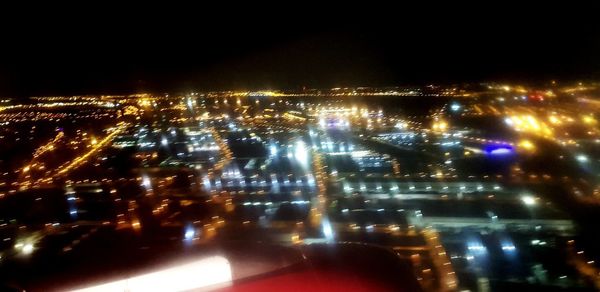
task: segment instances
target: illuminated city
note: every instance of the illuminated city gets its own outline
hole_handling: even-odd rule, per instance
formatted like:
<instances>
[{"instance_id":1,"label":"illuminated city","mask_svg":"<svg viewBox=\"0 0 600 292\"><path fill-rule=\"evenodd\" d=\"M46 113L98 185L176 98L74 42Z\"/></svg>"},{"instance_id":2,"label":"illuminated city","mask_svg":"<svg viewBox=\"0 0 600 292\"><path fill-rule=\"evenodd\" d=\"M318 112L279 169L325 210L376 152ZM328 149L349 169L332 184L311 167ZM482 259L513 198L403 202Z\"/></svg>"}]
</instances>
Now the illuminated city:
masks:
<instances>
[{"instance_id":1,"label":"illuminated city","mask_svg":"<svg viewBox=\"0 0 600 292\"><path fill-rule=\"evenodd\" d=\"M221 11L214 2L169 8L164 2L111 6L105 5L31 5L23 12L6 7L2 19L0 55L0 291L163 292L196 291L235 292L437 292L600 291L600 46L600 24L597 3L551 2L488 3L415 1L340 3L230 3Z\"/></svg>"},{"instance_id":2,"label":"illuminated city","mask_svg":"<svg viewBox=\"0 0 600 292\"><path fill-rule=\"evenodd\" d=\"M117 246L137 255L140 247L167 253L182 249L208 247L242 240L302 249L322 245L360 243L385 247L410 266L412 280L424 291L482 290L493 282L535 283L550 287L593 287L598 284L597 251L585 252L594 243L578 242L581 220L589 220L584 210L600 206L598 102L587 97L600 90L598 83L538 88L490 83L464 86L437 86L381 88L336 88L327 90L184 93L155 95L35 97L27 101L3 99L0 116L2 148L0 186L3 244L1 264L17 272L30 260L69 258L69 262L97 251L98 245ZM39 278L32 287L87 288L78 282L67 287ZM7 270L2 277L19 277ZM139 276L140 286L149 284ZM428 108L413 105L426 103Z\"/></svg>"}]
</instances>

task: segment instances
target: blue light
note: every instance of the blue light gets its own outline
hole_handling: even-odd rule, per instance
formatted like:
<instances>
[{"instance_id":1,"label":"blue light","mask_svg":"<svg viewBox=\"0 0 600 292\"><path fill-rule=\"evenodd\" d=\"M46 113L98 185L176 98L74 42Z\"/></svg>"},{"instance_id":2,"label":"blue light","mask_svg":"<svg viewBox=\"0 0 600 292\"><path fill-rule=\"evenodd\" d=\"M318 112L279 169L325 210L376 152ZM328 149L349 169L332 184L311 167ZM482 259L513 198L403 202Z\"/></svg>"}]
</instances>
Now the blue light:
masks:
<instances>
[{"instance_id":1,"label":"blue light","mask_svg":"<svg viewBox=\"0 0 600 292\"><path fill-rule=\"evenodd\" d=\"M457 111L460 110L461 106L461 105L457 103L453 103L451 106L451 110L453 111Z\"/></svg>"},{"instance_id":2,"label":"blue light","mask_svg":"<svg viewBox=\"0 0 600 292\"><path fill-rule=\"evenodd\" d=\"M516 250L516 247L511 243L504 243L501 248L502 248L502 250L507 252L511 252Z\"/></svg>"},{"instance_id":3,"label":"blue light","mask_svg":"<svg viewBox=\"0 0 600 292\"><path fill-rule=\"evenodd\" d=\"M509 239L503 239L505 240L501 240L501 249L502 251L505 255L506 256L510 258L515 257L517 252L517 249L514 243Z\"/></svg>"},{"instance_id":4,"label":"blue light","mask_svg":"<svg viewBox=\"0 0 600 292\"><path fill-rule=\"evenodd\" d=\"M187 226L184 235L185 240L191 240L195 237L196 233L193 227L191 226Z\"/></svg>"},{"instance_id":5,"label":"blue light","mask_svg":"<svg viewBox=\"0 0 600 292\"><path fill-rule=\"evenodd\" d=\"M489 145L485 147L485 152L490 155L499 156L512 154L514 153L514 149L512 146L508 145Z\"/></svg>"},{"instance_id":6,"label":"blue light","mask_svg":"<svg viewBox=\"0 0 600 292\"><path fill-rule=\"evenodd\" d=\"M473 254L474 255L483 255L487 254L487 249L481 242L477 240L475 240L467 242L467 250Z\"/></svg>"},{"instance_id":7,"label":"blue light","mask_svg":"<svg viewBox=\"0 0 600 292\"><path fill-rule=\"evenodd\" d=\"M513 152L509 149L505 148L499 148L490 151L490 154L495 155L503 155L512 153Z\"/></svg>"}]
</instances>

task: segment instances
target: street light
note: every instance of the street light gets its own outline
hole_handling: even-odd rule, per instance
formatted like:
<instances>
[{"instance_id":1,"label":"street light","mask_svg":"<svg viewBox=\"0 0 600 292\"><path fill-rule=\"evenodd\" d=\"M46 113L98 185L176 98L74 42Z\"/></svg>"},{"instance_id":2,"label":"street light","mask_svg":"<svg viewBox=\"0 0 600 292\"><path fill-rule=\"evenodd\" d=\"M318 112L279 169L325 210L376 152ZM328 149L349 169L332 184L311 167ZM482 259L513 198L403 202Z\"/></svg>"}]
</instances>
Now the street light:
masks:
<instances>
[{"instance_id":1,"label":"street light","mask_svg":"<svg viewBox=\"0 0 600 292\"><path fill-rule=\"evenodd\" d=\"M581 154L576 156L577 161L581 162L583 163L588 162L588 157L585 155Z\"/></svg>"},{"instance_id":2,"label":"street light","mask_svg":"<svg viewBox=\"0 0 600 292\"><path fill-rule=\"evenodd\" d=\"M527 195L526 196L522 196L521 199L526 206L532 206L536 205L536 199L534 197Z\"/></svg>"},{"instance_id":3,"label":"street light","mask_svg":"<svg viewBox=\"0 0 600 292\"><path fill-rule=\"evenodd\" d=\"M453 103L451 106L451 110L456 112L456 111L460 110L461 106L461 105L457 103Z\"/></svg>"},{"instance_id":4,"label":"street light","mask_svg":"<svg viewBox=\"0 0 600 292\"><path fill-rule=\"evenodd\" d=\"M29 243L25 244L22 248L22 252L27 255L32 253L34 249L34 248L33 244Z\"/></svg>"}]
</instances>

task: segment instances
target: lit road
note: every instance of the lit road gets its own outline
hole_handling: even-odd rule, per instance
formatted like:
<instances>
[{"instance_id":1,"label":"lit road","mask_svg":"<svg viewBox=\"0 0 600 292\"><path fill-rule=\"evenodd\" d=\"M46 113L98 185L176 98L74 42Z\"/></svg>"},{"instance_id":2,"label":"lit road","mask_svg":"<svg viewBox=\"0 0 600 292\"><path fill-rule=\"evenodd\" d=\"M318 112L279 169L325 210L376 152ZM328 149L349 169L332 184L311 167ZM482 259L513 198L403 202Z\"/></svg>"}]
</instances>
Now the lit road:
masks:
<instances>
[{"instance_id":1,"label":"lit road","mask_svg":"<svg viewBox=\"0 0 600 292\"><path fill-rule=\"evenodd\" d=\"M44 183L51 182L55 178L61 177L66 175L86 162L88 158L89 158L102 150L107 146L109 146L111 141L118 135L126 129L130 125L127 123L121 122L112 132L102 139L98 141L93 145L89 151L67 163L65 166L58 168L54 174L48 177L40 179L38 182Z\"/></svg>"}]
</instances>

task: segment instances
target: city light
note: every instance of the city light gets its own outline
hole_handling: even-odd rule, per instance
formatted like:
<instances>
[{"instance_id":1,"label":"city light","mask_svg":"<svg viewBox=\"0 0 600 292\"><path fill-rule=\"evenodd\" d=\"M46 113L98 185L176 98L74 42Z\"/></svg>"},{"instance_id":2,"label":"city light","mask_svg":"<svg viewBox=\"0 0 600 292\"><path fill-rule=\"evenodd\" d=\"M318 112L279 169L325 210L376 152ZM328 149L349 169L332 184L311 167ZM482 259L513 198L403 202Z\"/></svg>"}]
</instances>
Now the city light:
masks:
<instances>
[{"instance_id":1,"label":"city light","mask_svg":"<svg viewBox=\"0 0 600 292\"><path fill-rule=\"evenodd\" d=\"M273 144L272 145L271 144L269 148L270 152L270 155L273 157L277 155L278 151L277 146Z\"/></svg>"},{"instance_id":2,"label":"city light","mask_svg":"<svg viewBox=\"0 0 600 292\"><path fill-rule=\"evenodd\" d=\"M151 189L152 187L151 181L149 177L145 175L142 178L142 186L146 188L147 189Z\"/></svg>"},{"instance_id":3,"label":"city light","mask_svg":"<svg viewBox=\"0 0 600 292\"><path fill-rule=\"evenodd\" d=\"M184 235L184 239L189 241L190 240L194 239L195 235L196 237L196 232L193 226L187 226Z\"/></svg>"},{"instance_id":4,"label":"city light","mask_svg":"<svg viewBox=\"0 0 600 292\"><path fill-rule=\"evenodd\" d=\"M582 117L582 121L586 124L588 124L592 125L597 123L596 119L592 116L586 115Z\"/></svg>"},{"instance_id":5,"label":"city light","mask_svg":"<svg viewBox=\"0 0 600 292\"><path fill-rule=\"evenodd\" d=\"M35 248L33 243L29 242L21 242L14 245L14 248L24 255L28 255L32 254Z\"/></svg>"},{"instance_id":6,"label":"city light","mask_svg":"<svg viewBox=\"0 0 600 292\"><path fill-rule=\"evenodd\" d=\"M469 241L467 244L467 250L471 252L476 255L484 255L487 253L487 249L481 242L477 241Z\"/></svg>"},{"instance_id":7,"label":"city light","mask_svg":"<svg viewBox=\"0 0 600 292\"><path fill-rule=\"evenodd\" d=\"M16 108L6 108L0 115L0 146L9 149L0 159L5 169L0 174L0 208L7 211L3 225L19 234L5 236L6 248L0 252L5 267L22 260L34 266L55 251L47 248L47 242L61 242L55 257L80 256L111 265L110 257L97 259L94 246L122 247L118 254L134 249L133 265L146 260L140 256L165 248L167 257L190 256L217 245L219 250L252 255L254 248L244 242L295 251L342 248L365 249L364 257L374 245L397 250L411 262L412 273L397 271L410 276L426 290L432 283L444 289L476 290L469 279L463 282L464 274L482 279L492 276L487 269L502 269L508 262L558 275L539 285L552 286L566 265L580 261L591 267L591 254L566 253L556 239L579 235L578 215L593 223L594 216L574 213L572 205L592 210L600 205L600 189L596 148L600 143L600 131L594 118L600 105L585 93L554 86L555 95L545 94L549 89L511 84L507 92L504 85L490 82L478 84L432 85L382 88L371 87L277 91L224 91L178 94L146 94L116 97L51 97L29 101ZM122 276L87 285L82 291L210 290L233 284L228 260L219 256L160 268L151 273L127 271ZM494 281L529 281L526 274L494 275ZM20 218L33 212L45 220L30 224ZM549 266L543 257L549 254L558 256ZM218 244L231 238L242 244ZM309 263L313 252L303 253ZM25 142L31 151L20 151ZM259 254L267 260L271 252Z\"/></svg>"},{"instance_id":8,"label":"city light","mask_svg":"<svg viewBox=\"0 0 600 292\"><path fill-rule=\"evenodd\" d=\"M457 103L453 103L451 106L451 110L455 112L460 110L461 109L461 105Z\"/></svg>"},{"instance_id":9,"label":"city light","mask_svg":"<svg viewBox=\"0 0 600 292\"><path fill-rule=\"evenodd\" d=\"M306 146L303 140L298 140L295 145L295 149L294 156L301 164L306 166L308 163L308 153L306 147Z\"/></svg>"},{"instance_id":10,"label":"city light","mask_svg":"<svg viewBox=\"0 0 600 292\"><path fill-rule=\"evenodd\" d=\"M323 218L322 221L321 221L323 234L327 242L333 242L334 238L334 235L332 227L330 222L328 218Z\"/></svg>"},{"instance_id":11,"label":"city light","mask_svg":"<svg viewBox=\"0 0 600 292\"><path fill-rule=\"evenodd\" d=\"M510 126L516 131L521 132L530 133L546 137L552 136L553 134L552 128L551 128L543 122L539 120L534 116L530 115L514 115L505 118L505 123Z\"/></svg>"},{"instance_id":12,"label":"city light","mask_svg":"<svg viewBox=\"0 0 600 292\"><path fill-rule=\"evenodd\" d=\"M502 240L501 243L501 248L504 253L508 255L514 255L517 249L513 242L509 240Z\"/></svg>"},{"instance_id":13,"label":"city light","mask_svg":"<svg viewBox=\"0 0 600 292\"><path fill-rule=\"evenodd\" d=\"M518 147L519 147L525 150L530 151L531 151L535 149L535 146L531 141L527 140L524 139L519 142Z\"/></svg>"},{"instance_id":14,"label":"city light","mask_svg":"<svg viewBox=\"0 0 600 292\"><path fill-rule=\"evenodd\" d=\"M445 132L448 128L448 123L444 121L437 121L433 123L432 128L435 131Z\"/></svg>"},{"instance_id":15,"label":"city light","mask_svg":"<svg viewBox=\"0 0 600 292\"><path fill-rule=\"evenodd\" d=\"M395 128L400 129L406 129L407 127L407 123L403 122L398 122L397 124L396 122Z\"/></svg>"},{"instance_id":16,"label":"city light","mask_svg":"<svg viewBox=\"0 0 600 292\"><path fill-rule=\"evenodd\" d=\"M514 150L512 146L508 145L504 145L500 144L501 145L495 144L489 144L491 145L486 145L485 150L486 153L490 155L498 156L502 156L512 154L514 153Z\"/></svg>"},{"instance_id":17,"label":"city light","mask_svg":"<svg viewBox=\"0 0 600 292\"><path fill-rule=\"evenodd\" d=\"M22 252L27 255L32 253L34 249L34 245L30 243L25 243L27 244L24 244L22 248Z\"/></svg>"},{"instance_id":18,"label":"city light","mask_svg":"<svg viewBox=\"0 0 600 292\"><path fill-rule=\"evenodd\" d=\"M521 197L522 202L526 205L529 206L533 206L537 203L535 198L531 196L527 195L525 195Z\"/></svg>"}]
</instances>

